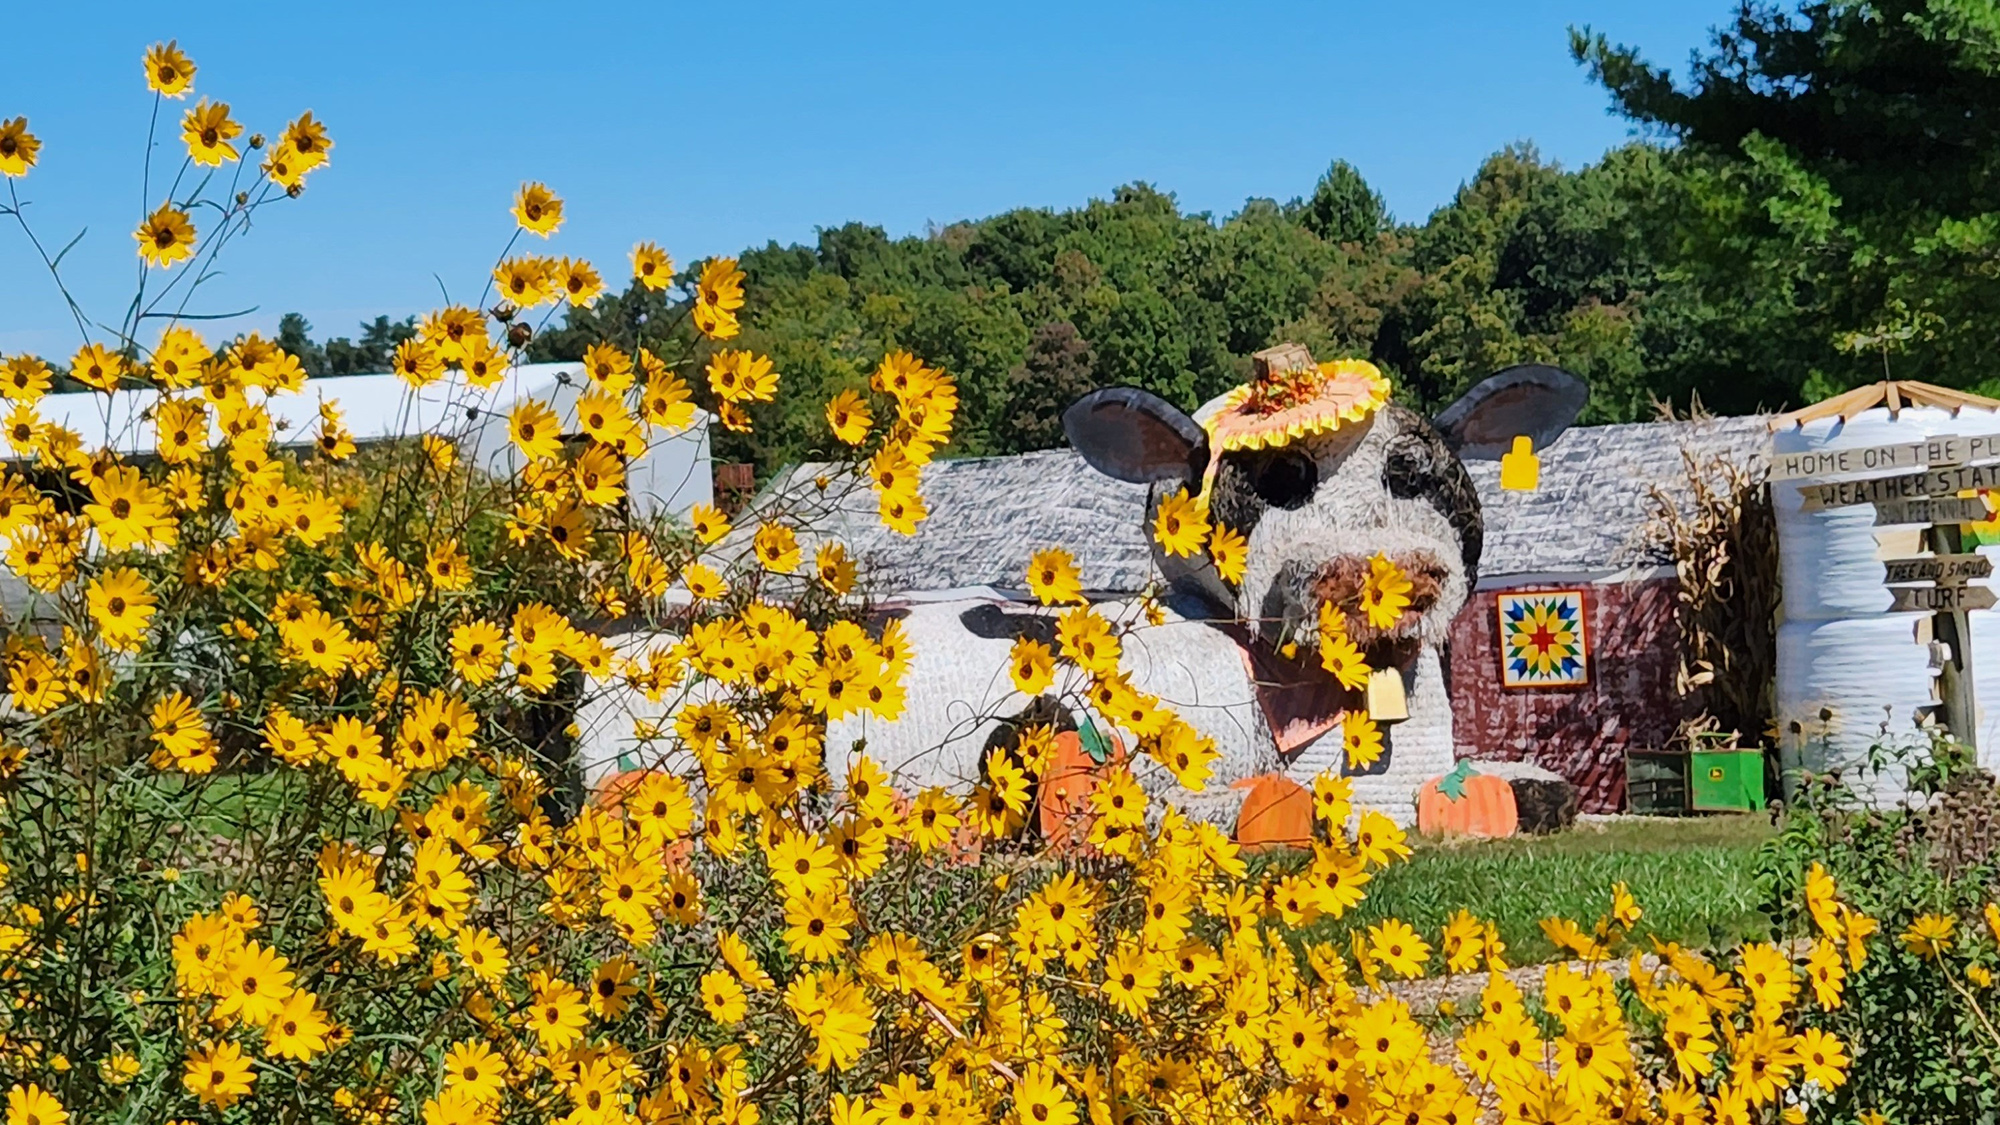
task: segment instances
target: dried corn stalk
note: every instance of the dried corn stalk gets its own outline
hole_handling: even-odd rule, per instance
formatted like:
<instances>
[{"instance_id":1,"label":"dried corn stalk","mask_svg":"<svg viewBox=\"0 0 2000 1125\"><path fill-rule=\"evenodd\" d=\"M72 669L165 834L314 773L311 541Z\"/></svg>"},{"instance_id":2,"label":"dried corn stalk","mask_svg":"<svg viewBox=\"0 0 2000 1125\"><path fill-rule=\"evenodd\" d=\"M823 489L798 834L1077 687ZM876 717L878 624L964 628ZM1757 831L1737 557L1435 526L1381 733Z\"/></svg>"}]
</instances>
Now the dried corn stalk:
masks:
<instances>
[{"instance_id":1,"label":"dried corn stalk","mask_svg":"<svg viewBox=\"0 0 2000 1125\"><path fill-rule=\"evenodd\" d=\"M1682 724L1682 738L1753 746L1764 742L1774 713L1775 631L1779 592L1777 537L1765 470L1748 468L1721 454L1702 455L1685 446L1681 451L1684 481L1674 494L1655 486L1649 489L1648 541L1665 549L1678 576L1677 613L1680 653L1675 685L1691 717Z\"/></svg>"}]
</instances>

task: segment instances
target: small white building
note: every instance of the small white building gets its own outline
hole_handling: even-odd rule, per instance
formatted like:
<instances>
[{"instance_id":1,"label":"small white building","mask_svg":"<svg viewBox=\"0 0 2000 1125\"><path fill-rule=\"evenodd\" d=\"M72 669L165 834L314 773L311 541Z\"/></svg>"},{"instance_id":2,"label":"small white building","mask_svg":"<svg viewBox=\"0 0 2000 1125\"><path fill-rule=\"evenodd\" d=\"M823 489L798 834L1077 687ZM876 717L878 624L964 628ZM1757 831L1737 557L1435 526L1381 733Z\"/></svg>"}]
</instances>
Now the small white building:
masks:
<instances>
[{"instance_id":1,"label":"small white building","mask_svg":"<svg viewBox=\"0 0 2000 1125\"><path fill-rule=\"evenodd\" d=\"M308 379L298 390L270 393L262 402L272 418L275 445L294 448L311 446L319 436L321 403L335 403L356 445L434 434L452 438L466 462L495 475L515 474L523 464L509 437L508 415L520 401L544 401L565 425L565 435L578 434L575 403L588 381L580 362L556 362L515 365L491 388L472 387L459 372L417 390L392 373ZM627 465L627 485L632 512L639 516L686 514L693 506L714 501L709 436L710 415L697 410L694 424L680 433L655 438L645 453ZM156 436L150 414L161 393L152 389L128 389L107 394L95 391L47 395L36 404L40 418L78 433L86 450L113 449L123 457L144 459L155 451ZM0 607L18 617L33 602L32 592L12 574L0 569ZM22 456L0 445L0 461L19 462Z\"/></svg>"}]
</instances>

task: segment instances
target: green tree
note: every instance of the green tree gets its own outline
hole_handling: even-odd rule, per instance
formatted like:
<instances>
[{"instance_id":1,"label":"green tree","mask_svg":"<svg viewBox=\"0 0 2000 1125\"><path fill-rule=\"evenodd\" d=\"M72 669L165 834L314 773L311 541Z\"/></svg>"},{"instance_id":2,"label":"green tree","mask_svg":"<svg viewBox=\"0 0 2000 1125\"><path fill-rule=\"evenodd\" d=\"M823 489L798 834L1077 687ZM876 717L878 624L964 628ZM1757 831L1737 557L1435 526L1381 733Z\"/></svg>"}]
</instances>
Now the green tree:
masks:
<instances>
[{"instance_id":1,"label":"green tree","mask_svg":"<svg viewBox=\"0 0 2000 1125\"><path fill-rule=\"evenodd\" d=\"M1358 170L1345 160L1336 160L1318 182L1310 199L1304 203L1299 215L1300 224L1320 238L1333 243L1365 243L1392 226L1385 199L1369 186Z\"/></svg>"},{"instance_id":2,"label":"green tree","mask_svg":"<svg viewBox=\"0 0 2000 1125\"><path fill-rule=\"evenodd\" d=\"M1572 52L1607 89L1620 113L1679 144L1685 171L1660 212L1661 226L1679 243L1677 288L1712 307L1735 302L1734 312L1707 320L1713 336L1682 354L1680 381L1724 391L1792 397L1834 391L1882 376L1880 352L1846 346L1857 338L1901 337L1893 373L1963 387L1991 386L1989 358L2000 333L2000 182L1991 174L2000 163L2000 7L1990 2L1824 0L1790 7L1744 4L1682 80L1587 28L1572 30ZM1904 322L1925 326L1914 334L1895 331Z\"/></svg>"}]
</instances>

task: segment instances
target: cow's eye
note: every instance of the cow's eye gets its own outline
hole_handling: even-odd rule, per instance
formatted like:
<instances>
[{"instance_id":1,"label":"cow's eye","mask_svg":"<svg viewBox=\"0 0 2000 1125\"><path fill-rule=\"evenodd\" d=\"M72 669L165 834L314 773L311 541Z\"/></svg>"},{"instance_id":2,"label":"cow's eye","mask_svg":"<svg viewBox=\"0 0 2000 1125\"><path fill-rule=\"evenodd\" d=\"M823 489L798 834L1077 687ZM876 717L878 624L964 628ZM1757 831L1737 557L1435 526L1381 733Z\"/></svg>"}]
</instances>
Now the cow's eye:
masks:
<instances>
[{"instance_id":1,"label":"cow's eye","mask_svg":"<svg viewBox=\"0 0 2000 1125\"><path fill-rule=\"evenodd\" d=\"M1296 450L1280 450L1261 458L1252 468L1250 476L1253 489L1266 504L1276 508L1295 509L1304 506L1311 498L1318 482L1317 465L1311 458Z\"/></svg>"},{"instance_id":2,"label":"cow's eye","mask_svg":"<svg viewBox=\"0 0 2000 1125\"><path fill-rule=\"evenodd\" d=\"M1383 472L1383 483L1393 496L1406 499L1425 494L1436 487L1439 471L1431 444L1417 436L1406 434L1395 439L1386 450Z\"/></svg>"}]
</instances>

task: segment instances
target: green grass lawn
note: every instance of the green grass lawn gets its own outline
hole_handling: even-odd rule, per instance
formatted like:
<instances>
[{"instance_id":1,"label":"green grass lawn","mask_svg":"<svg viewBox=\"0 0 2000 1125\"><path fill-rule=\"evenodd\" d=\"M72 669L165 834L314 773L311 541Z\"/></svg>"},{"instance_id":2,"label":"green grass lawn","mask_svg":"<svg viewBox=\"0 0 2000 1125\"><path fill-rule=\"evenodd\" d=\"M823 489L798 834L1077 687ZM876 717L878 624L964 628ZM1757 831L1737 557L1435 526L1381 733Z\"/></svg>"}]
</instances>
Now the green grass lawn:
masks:
<instances>
[{"instance_id":1,"label":"green grass lawn","mask_svg":"<svg viewBox=\"0 0 2000 1125\"><path fill-rule=\"evenodd\" d=\"M1769 922L1758 909L1753 867L1758 847L1776 832L1766 816L1750 815L1586 823L1558 835L1489 841L1433 841L1413 836L1414 855L1376 875L1360 908L1328 926L1328 935L1345 939L1347 931L1395 916L1424 931L1433 943L1447 918L1461 907L1497 923L1511 963L1523 964L1556 958L1556 950L1538 928L1539 919L1562 914L1588 926L1608 909L1611 884L1625 881L1645 912L1635 932L1643 949L1646 934L1696 947L1726 946L1741 938L1768 936Z\"/></svg>"}]
</instances>

